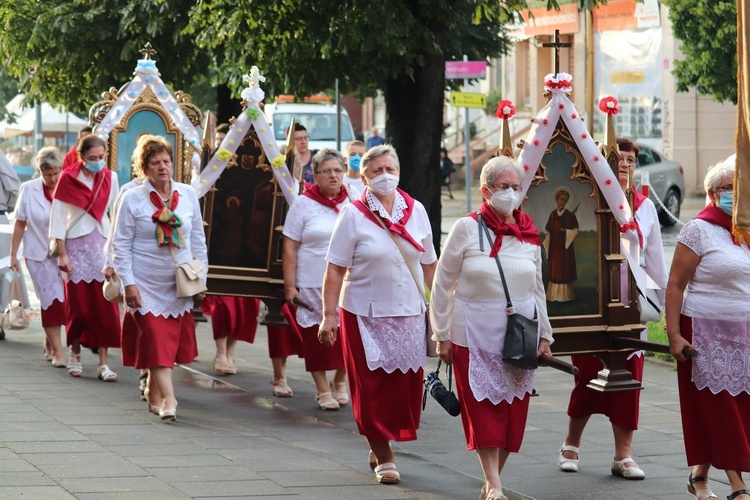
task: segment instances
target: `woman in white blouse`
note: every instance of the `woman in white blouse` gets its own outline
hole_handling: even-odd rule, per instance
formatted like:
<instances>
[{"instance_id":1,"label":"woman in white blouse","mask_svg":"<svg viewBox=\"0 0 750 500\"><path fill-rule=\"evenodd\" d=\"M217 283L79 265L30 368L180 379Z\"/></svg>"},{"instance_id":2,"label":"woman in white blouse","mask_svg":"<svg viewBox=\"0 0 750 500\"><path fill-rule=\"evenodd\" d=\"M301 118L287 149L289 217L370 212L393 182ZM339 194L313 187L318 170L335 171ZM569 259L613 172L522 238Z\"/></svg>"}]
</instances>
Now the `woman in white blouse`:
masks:
<instances>
[{"instance_id":1,"label":"woman in white blouse","mask_svg":"<svg viewBox=\"0 0 750 500\"><path fill-rule=\"evenodd\" d=\"M389 441L415 441L421 413L421 396L423 388L423 365L425 357L425 307L419 290L423 286L431 287L436 261L430 222L423 205L398 188L400 165L395 150L388 144L369 149L362 159L361 170L366 190L359 199L343 208L334 228L326 258L327 264L323 286L323 319L319 331L319 341L332 346L338 341L337 302L339 307L340 332L346 370L349 376L353 412L360 433L364 435L371 449L370 462L380 483L394 484L400 481ZM405 262L396 240L409 260ZM409 265L417 276L418 285L410 272Z\"/></svg>"},{"instance_id":2,"label":"woman in white blouse","mask_svg":"<svg viewBox=\"0 0 750 500\"><path fill-rule=\"evenodd\" d=\"M19 271L18 250L23 240L23 255L41 305L41 322L46 334L45 353L49 352L53 367L66 367L66 361L61 340L61 326L65 324L65 293L62 275L57 266L57 259L49 255L49 224L53 193L58 182L63 161L62 153L55 147L45 147L39 151L36 158L38 178L25 182L21 187L16 209L14 229L11 242L10 267L15 271Z\"/></svg>"},{"instance_id":3,"label":"woman in white blouse","mask_svg":"<svg viewBox=\"0 0 750 500\"><path fill-rule=\"evenodd\" d=\"M750 257L747 247L733 234L733 215L736 157L732 156L708 169L704 184L710 203L691 221L684 225L678 236L666 294L666 328L672 355L676 358L682 425L687 462L691 469L687 484L688 492L700 500L716 498L708 484L710 467L726 471L732 492L727 499L748 500L750 496L741 472L750 472L750 380L747 361L750 357ZM698 355L686 360L683 351L687 347L697 349Z\"/></svg>"},{"instance_id":4,"label":"woman in white blouse","mask_svg":"<svg viewBox=\"0 0 750 500\"><path fill-rule=\"evenodd\" d=\"M62 172L53 196L50 219L49 238L55 240L59 253L57 267L66 274L66 323L67 343L71 348L67 366L70 376L78 377L82 375L80 352L81 344L99 348L99 358L98 379L110 382L117 381L117 376L108 366L108 348L120 347L120 335L121 331L118 305L105 299L102 291L105 245L110 226L110 217L118 191L117 175L105 167L106 143L98 136L88 135L79 142L78 150L81 161Z\"/></svg>"},{"instance_id":5,"label":"woman in white blouse","mask_svg":"<svg viewBox=\"0 0 750 500\"><path fill-rule=\"evenodd\" d=\"M175 271L175 260L180 263L192 260L194 256L208 266L206 245L199 202L193 187L172 181L172 147L164 137L145 135L138 139L133 168L139 176L146 179L140 188L134 188L124 194L118 212L113 244L113 253L115 269L125 288L126 314L130 314L138 332L125 332L136 335L134 363L136 368L149 370L146 394L149 410L159 414L162 420L175 420L177 403L175 396L172 375L175 363L190 364L198 354L193 319L193 298L177 298Z\"/></svg>"},{"instance_id":6,"label":"woman in white blouse","mask_svg":"<svg viewBox=\"0 0 750 500\"><path fill-rule=\"evenodd\" d=\"M343 156L337 150L326 148L318 152L312 159L314 182L292 205L284 224L284 239L283 262L285 296L288 303L293 306L296 298L314 307L314 311L309 311L302 307L296 309L296 320L302 331L303 341L303 355L307 372L311 373L317 389L316 402L321 410L336 410L349 402L341 343L330 346L321 344L317 336L322 317L322 286L325 269L325 257L333 229L341 209L350 202L348 193L342 182L346 168ZM329 385L326 377L326 370L335 370L335 374Z\"/></svg>"},{"instance_id":7,"label":"woman in white blouse","mask_svg":"<svg viewBox=\"0 0 750 500\"><path fill-rule=\"evenodd\" d=\"M482 169L480 179L483 202L478 212L458 220L450 230L438 264L432 291L430 318L440 357L446 364L453 364L465 435L468 450L476 450L483 470L485 481L480 494L481 499L504 499L500 477L509 453L518 452L522 443L535 372L503 364L502 351L507 321L506 297L494 256L499 257L516 312L529 318L538 317L540 337L537 354L551 354L552 331L547 314L545 293L541 273L541 252L539 235L530 217L516 209L520 202L519 194L525 171L513 159L503 156L490 160ZM492 234L492 241L487 241L487 232L479 230L479 215ZM480 248L480 237L485 240Z\"/></svg>"}]
</instances>

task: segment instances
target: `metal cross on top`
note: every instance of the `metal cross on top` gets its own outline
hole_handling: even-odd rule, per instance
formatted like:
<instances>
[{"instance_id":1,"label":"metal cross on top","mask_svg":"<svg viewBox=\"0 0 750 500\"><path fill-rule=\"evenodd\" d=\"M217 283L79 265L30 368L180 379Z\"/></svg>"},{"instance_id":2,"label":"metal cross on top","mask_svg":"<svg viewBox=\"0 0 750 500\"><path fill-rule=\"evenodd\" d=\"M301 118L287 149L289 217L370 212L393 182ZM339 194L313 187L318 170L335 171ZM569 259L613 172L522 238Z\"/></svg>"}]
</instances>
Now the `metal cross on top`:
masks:
<instances>
[{"instance_id":1,"label":"metal cross on top","mask_svg":"<svg viewBox=\"0 0 750 500\"><path fill-rule=\"evenodd\" d=\"M150 42L147 42L143 49L139 50L140 53L143 54L145 60L149 60L153 57L150 57L154 55L158 52L151 46Z\"/></svg>"},{"instance_id":2,"label":"metal cross on top","mask_svg":"<svg viewBox=\"0 0 750 500\"><path fill-rule=\"evenodd\" d=\"M554 37L554 42L546 42L541 45L544 47L549 47L554 48L555 52L554 66L555 76L559 73L559 52L560 48L568 48L572 46L572 44L568 42L560 42L559 37L559 30L555 28Z\"/></svg>"}]
</instances>

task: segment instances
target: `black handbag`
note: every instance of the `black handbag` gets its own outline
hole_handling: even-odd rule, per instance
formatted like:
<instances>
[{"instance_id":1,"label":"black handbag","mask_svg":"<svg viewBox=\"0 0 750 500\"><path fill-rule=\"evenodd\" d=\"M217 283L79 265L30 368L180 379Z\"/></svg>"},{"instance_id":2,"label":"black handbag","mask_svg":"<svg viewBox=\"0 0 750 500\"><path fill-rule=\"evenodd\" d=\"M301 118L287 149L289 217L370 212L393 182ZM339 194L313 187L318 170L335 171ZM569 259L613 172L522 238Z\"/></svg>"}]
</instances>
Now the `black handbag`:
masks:
<instances>
[{"instance_id":1,"label":"black handbag","mask_svg":"<svg viewBox=\"0 0 750 500\"><path fill-rule=\"evenodd\" d=\"M508 290L505 277L497 254L495 258L506 297L507 324L502 355L503 362L523 369L534 370L538 367L537 353L538 345L538 323L536 311L533 320L515 312ZM479 235L480 251L483 251L482 229L490 242L490 235L486 224L483 220L481 213L478 213Z\"/></svg>"},{"instance_id":2,"label":"black handbag","mask_svg":"<svg viewBox=\"0 0 750 500\"><path fill-rule=\"evenodd\" d=\"M461 411L461 407L456 395L451 391L452 375L452 365L447 365L446 371L448 378L448 388L446 388L439 377L439 372L441 365L441 360L438 360L437 369L433 372L428 373L424 380L425 390L423 396L423 411L426 406L427 395L428 393L452 416L458 416Z\"/></svg>"}]
</instances>

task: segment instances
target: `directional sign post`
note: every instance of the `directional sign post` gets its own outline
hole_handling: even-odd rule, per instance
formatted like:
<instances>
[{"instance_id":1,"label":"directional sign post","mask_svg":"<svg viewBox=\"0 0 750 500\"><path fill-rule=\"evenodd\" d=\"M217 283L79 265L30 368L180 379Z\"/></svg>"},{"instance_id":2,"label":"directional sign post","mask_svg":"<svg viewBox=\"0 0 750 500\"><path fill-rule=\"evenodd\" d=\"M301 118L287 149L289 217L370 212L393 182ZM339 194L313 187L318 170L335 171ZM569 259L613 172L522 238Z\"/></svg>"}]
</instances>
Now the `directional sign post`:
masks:
<instances>
[{"instance_id":1,"label":"directional sign post","mask_svg":"<svg viewBox=\"0 0 750 500\"><path fill-rule=\"evenodd\" d=\"M451 106L458 107L477 108L484 109L486 106L486 95L478 93L452 92L450 93Z\"/></svg>"}]
</instances>

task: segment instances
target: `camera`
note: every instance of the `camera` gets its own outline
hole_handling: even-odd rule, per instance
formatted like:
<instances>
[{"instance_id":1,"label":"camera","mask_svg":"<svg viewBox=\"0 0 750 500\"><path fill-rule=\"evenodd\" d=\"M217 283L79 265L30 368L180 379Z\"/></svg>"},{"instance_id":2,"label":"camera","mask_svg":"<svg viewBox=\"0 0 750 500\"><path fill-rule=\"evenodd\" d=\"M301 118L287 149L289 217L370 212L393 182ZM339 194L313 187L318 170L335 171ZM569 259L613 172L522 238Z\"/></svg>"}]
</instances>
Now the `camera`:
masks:
<instances>
[{"instance_id":1,"label":"camera","mask_svg":"<svg viewBox=\"0 0 750 500\"><path fill-rule=\"evenodd\" d=\"M439 377L439 371L428 373L424 380L425 390L425 396L427 392L452 416L458 416L461 411L460 403L454 393L446 388Z\"/></svg>"}]
</instances>

